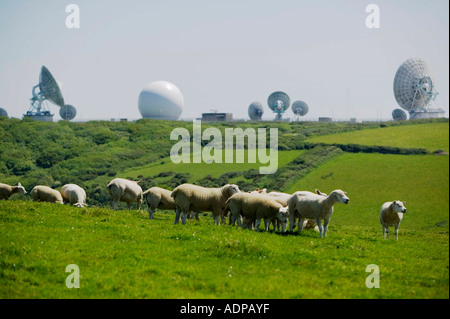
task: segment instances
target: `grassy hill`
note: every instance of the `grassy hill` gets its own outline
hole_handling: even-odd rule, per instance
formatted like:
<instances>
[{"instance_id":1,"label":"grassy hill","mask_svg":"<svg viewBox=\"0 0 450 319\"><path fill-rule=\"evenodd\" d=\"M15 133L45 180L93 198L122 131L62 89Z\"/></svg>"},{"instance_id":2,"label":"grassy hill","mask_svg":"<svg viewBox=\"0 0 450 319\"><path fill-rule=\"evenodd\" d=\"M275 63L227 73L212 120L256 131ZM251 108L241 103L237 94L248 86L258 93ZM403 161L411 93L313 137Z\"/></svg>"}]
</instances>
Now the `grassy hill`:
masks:
<instances>
[{"instance_id":1,"label":"grassy hill","mask_svg":"<svg viewBox=\"0 0 450 319\"><path fill-rule=\"evenodd\" d=\"M378 123L297 123L253 122L210 123L201 127L215 126L223 132L228 127L279 127L279 169L274 175L259 175L258 164L173 164L168 156L172 144L168 137L174 127L184 127L192 132L192 123L144 120L133 122L43 123L0 118L0 182L14 184L21 182L29 192L35 184L44 184L59 189L64 183L77 183L87 190L90 207L82 209L62 205L30 202L28 198L16 195L9 201L0 201L0 298L449 298L449 157L437 149L448 152L448 120L430 120ZM146 211L111 211L105 184L114 177L142 179L144 188L156 185L171 188L183 182L192 182L207 186L218 186L228 182L236 183L243 189L265 188L289 192L318 189L327 193L337 188L345 190L350 198L349 205L336 204L327 239L322 239L313 231L284 235L246 230L226 225L215 226L207 213L198 221L188 221L187 225L173 225L174 212L157 211L154 220L148 220ZM407 212L400 227L399 241L383 240L378 218L381 203L396 199L406 201ZM81 289L67 289L65 266L77 263L81 274ZM380 289L368 289L365 284L368 264L378 264L381 274Z\"/></svg>"}]
</instances>

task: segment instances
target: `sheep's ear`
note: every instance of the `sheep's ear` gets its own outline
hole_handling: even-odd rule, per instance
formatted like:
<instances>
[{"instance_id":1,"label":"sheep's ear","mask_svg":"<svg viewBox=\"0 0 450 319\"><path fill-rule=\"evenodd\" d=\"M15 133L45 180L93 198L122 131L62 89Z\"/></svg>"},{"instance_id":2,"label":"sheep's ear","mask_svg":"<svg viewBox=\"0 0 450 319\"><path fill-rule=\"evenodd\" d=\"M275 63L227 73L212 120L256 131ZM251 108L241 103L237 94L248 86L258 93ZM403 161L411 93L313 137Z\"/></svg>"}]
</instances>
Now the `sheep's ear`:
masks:
<instances>
[{"instance_id":1,"label":"sheep's ear","mask_svg":"<svg viewBox=\"0 0 450 319\"><path fill-rule=\"evenodd\" d=\"M403 201L405 202L401 202L404 204L406 204L406 201Z\"/></svg>"},{"instance_id":2,"label":"sheep's ear","mask_svg":"<svg viewBox=\"0 0 450 319\"><path fill-rule=\"evenodd\" d=\"M395 199L393 202L394 206L397 202Z\"/></svg>"},{"instance_id":3,"label":"sheep's ear","mask_svg":"<svg viewBox=\"0 0 450 319\"><path fill-rule=\"evenodd\" d=\"M140 180L136 182L138 184L142 182L142 180Z\"/></svg>"},{"instance_id":4,"label":"sheep's ear","mask_svg":"<svg viewBox=\"0 0 450 319\"><path fill-rule=\"evenodd\" d=\"M18 186L22 186L20 182L19 181Z\"/></svg>"},{"instance_id":5,"label":"sheep's ear","mask_svg":"<svg viewBox=\"0 0 450 319\"><path fill-rule=\"evenodd\" d=\"M316 194L320 195L322 193L317 189L315 189Z\"/></svg>"}]
</instances>

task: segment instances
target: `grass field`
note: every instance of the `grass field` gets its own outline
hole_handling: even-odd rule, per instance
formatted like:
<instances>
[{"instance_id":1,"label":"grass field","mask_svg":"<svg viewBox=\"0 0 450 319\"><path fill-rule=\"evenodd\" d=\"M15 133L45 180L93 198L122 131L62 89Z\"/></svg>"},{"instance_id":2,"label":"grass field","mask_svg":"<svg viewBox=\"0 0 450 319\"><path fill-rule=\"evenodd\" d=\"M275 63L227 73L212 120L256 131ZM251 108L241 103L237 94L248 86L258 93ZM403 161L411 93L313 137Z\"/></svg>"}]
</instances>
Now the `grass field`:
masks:
<instances>
[{"instance_id":1,"label":"grass field","mask_svg":"<svg viewBox=\"0 0 450 319\"><path fill-rule=\"evenodd\" d=\"M422 148L432 152L438 150L449 151L449 122L445 123L435 123L414 125L394 126L335 134L312 137L306 141L313 143L326 143L349 144L355 144L398 147L411 148Z\"/></svg>"},{"instance_id":2,"label":"grass field","mask_svg":"<svg viewBox=\"0 0 450 319\"><path fill-rule=\"evenodd\" d=\"M154 220L149 220L147 211L119 211L93 206L81 209L64 205L31 202L24 197L16 196L10 201L0 201L0 298L275 298L449 298L449 155L399 155L372 153L347 153L337 149L333 156L326 157L325 147L279 152L279 174L271 178L278 183L281 177L290 180L285 189L278 190L289 192L318 189L327 193L339 188L347 192L350 199L349 205L336 204L327 238L322 238L314 231L281 235L274 232L253 231L227 225L215 226L209 213L201 214L200 221L190 221L185 225L174 225L174 212L156 211ZM125 157L106 173L99 174L85 166L97 164L103 170L101 152L89 155L89 164L82 162L82 156L62 161L49 169L31 170L32 178L46 178L51 171L63 175L83 169L89 189L104 192L107 181L114 177L146 178L151 181L166 178L157 176L163 172L188 173L189 181L196 181L207 176L218 177L231 171L246 171L259 168L260 164L173 164L163 153L137 152L138 146L131 142L136 139L157 149L148 139L147 126L119 123L115 132L125 136L112 138L113 142L96 145L98 149L105 149L112 159L117 157L113 143L123 144L122 157L130 144L136 146L135 161L123 162ZM431 153L438 149L449 152L448 122L383 127L309 138L309 143L377 145L426 149ZM384 201L405 200L407 211L400 227L399 240L383 240L378 211ZM380 289L366 288L366 266L376 263L380 270ZM65 270L70 263L80 267L80 289L68 289L65 284L68 274ZM263 189L269 180L242 174L227 181L246 178L249 185ZM85 127L80 124L76 129L100 131L100 126L91 123ZM0 169L10 174L7 163L14 164L14 152ZM111 134L104 130L95 135L100 142ZM308 166L316 157L321 165ZM171 123L163 122L165 130L169 132ZM19 177L8 175L10 179L28 177L25 173ZM4 151L3 155L13 148L12 144ZM13 165L10 171L20 168ZM305 175L299 171L307 168Z\"/></svg>"},{"instance_id":3,"label":"grass field","mask_svg":"<svg viewBox=\"0 0 450 319\"><path fill-rule=\"evenodd\" d=\"M0 206L1 255L0 298L259 298L449 298L448 245L448 232L402 229L399 241L381 239L380 228L332 223L327 239L320 239L314 231L306 231L302 236L250 231L226 225L215 226L209 216L185 225L173 225L173 214L155 213L155 220L148 220L145 213L95 208L78 209L61 205L15 201L2 202ZM65 270L68 264L77 264L80 270L80 289L68 289L64 283L68 274ZM366 288L366 266L376 263L380 270L380 289Z\"/></svg>"}]
</instances>

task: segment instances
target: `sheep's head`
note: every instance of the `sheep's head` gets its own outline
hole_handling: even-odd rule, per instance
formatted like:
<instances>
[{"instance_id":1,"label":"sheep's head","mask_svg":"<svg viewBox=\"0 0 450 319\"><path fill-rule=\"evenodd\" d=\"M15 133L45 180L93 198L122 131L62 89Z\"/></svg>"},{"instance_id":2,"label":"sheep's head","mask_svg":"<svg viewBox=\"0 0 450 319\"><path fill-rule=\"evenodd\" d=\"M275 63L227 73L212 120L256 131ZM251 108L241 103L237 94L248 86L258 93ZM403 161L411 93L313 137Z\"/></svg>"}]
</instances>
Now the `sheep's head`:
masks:
<instances>
[{"instance_id":1,"label":"sheep's head","mask_svg":"<svg viewBox=\"0 0 450 319\"><path fill-rule=\"evenodd\" d=\"M228 198L237 193L239 193L241 192L238 186L234 184L228 184L224 186L225 192Z\"/></svg>"},{"instance_id":2,"label":"sheep's head","mask_svg":"<svg viewBox=\"0 0 450 319\"><path fill-rule=\"evenodd\" d=\"M400 202L402 201L395 200L392 204L393 210L396 212L402 213L406 213L406 207L404 206L405 202Z\"/></svg>"},{"instance_id":3,"label":"sheep's head","mask_svg":"<svg viewBox=\"0 0 450 319\"><path fill-rule=\"evenodd\" d=\"M331 193L335 196L336 196L338 202L346 204L348 204L349 200L351 200L347 197L347 193L341 190L336 190ZM331 197L331 194L330 195Z\"/></svg>"},{"instance_id":4,"label":"sheep's head","mask_svg":"<svg viewBox=\"0 0 450 319\"><path fill-rule=\"evenodd\" d=\"M19 181L17 188L22 195L28 194L27 193L24 187L22 186L20 182Z\"/></svg>"},{"instance_id":5,"label":"sheep's head","mask_svg":"<svg viewBox=\"0 0 450 319\"><path fill-rule=\"evenodd\" d=\"M286 230L288 217L289 217L288 207L280 207L278 212L277 214L277 218L281 221L282 225L282 232L284 233Z\"/></svg>"}]
</instances>

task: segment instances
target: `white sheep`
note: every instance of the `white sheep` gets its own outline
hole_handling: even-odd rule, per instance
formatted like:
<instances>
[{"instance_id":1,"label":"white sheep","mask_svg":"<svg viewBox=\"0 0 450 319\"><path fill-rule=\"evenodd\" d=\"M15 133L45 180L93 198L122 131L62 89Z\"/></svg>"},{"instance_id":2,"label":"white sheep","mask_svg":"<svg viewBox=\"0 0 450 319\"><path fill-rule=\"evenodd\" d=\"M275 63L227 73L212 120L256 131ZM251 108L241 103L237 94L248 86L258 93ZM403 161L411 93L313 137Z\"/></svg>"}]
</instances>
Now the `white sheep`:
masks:
<instances>
[{"instance_id":1,"label":"white sheep","mask_svg":"<svg viewBox=\"0 0 450 319\"><path fill-rule=\"evenodd\" d=\"M143 197L147 204L148 205L149 219L153 219L154 218L153 214L157 208L159 209L174 210L176 209L176 205L174 200L171 196L172 191L158 187L152 187L143 193Z\"/></svg>"},{"instance_id":2,"label":"white sheep","mask_svg":"<svg viewBox=\"0 0 450 319\"><path fill-rule=\"evenodd\" d=\"M68 203L77 207L84 207L88 206L86 203L86 193L84 189L79 186L75 184L67 184L62 187L61 192L62 197L64 201Z\"/></svg>"},{"instance_id":3,"label":"white sheep","mask_svg":"<svg viewBox=\"0 0 450 319\"><path fill-rule=\"evenodd\" d=\"M197 212L206 211L211 211L215 224L219 224L220 222L222 210L223 209L228 198L234 194L240 192L238 186L233 184L227 184L220 188L207 188L200 186L186 183L178 186L172 191L171 195L174 199L175 203L177 207L175 219L175 225L179 222L181 212L182 224L186 224L186 219L189 213L193 211Z\"/></svg>"},{"instance_id":4,"label":"white sheep","mask_svg":"<svg viewBox=\"0 0 450 319\"><path fill-rule=\"evenodd\" d=\"M0 200L3 199L8 200L11 195L15 193L19 193L23 195L27 194L27 193L24 187L19 182L17 186L11 186L7 184L0 183Z\"/></svg>"},{"instance_id":5,"label":"white sheep","mask_svg":"<svg viewBox=\"0 0 450 319\"><path fill-rule=\"evenodd\" d=\"M58 203L63 204L63 200L62 196L60 192L47 186L39 185L38 185L34 187L30 193L33 201L37 201L54 203Z\"/></svg>"},{"instance_id":6,"label":"white sheep","mask_svg":"<svg viewBox=\"0 0 450 319\"><path fill-rule=\"evenodd\" d=\"M350 201L346 194L346 193L341 190L335 190L326 197L325 196L303 191L294 193L289 200L290 231L293 232L293 223L294 217L297 213L299 216L299 221L298 223L299 231L301 234L303 227L303 223L306 218L315 220L319 229L320 237L326 237L329 222L333 212L333 205L336 203L342 203L346 204ZM324 224L322 229L321 220L324 219Z\"/></svg>"},{"instance_id":7,"label":"white sheep","mask_svg":"<svg viewBox=\"0 0 450 319\"><path fill-rule=\"evenodd\" d=\"M255 230L258 230L261 220L264 219L265 225L265 230L268 231L270 222L274 219L278 219L282 225L282 232L286 232L286 227L288 212L288 208L284 207L271 196L259 194L239 193L232 196L228 199L224 208L224 211L231 210L231 215L232 223L237 220L238 225L241 226L240 216L243 215L245 224L246 222L255 220Z\"/></svg>"},{"instance_id":8,"label":"white sheep","mask_svg":"<svg viewBox=\"0 0 450 319\"><path fill-rule=\"evenodd\" d=\"M385 233L387 233L387 239L389 239L389 226L395 226L395 239L398 240L398 229L401 222L403 218L403 214L406 213L406 207L403 205L406 203L396 200L392 202L386 202L382 205L380 213L380 220L383 230L383 238L385 238Z\"/></svg>"},{"instance_id":9,"label":"white sheep","mask_svg":"<svg viewBox=\"0 0 450 319\"><path fill-rule=\"evenodd\" d=\"M126 202L130 211L131 209L131 203L136 201L137 205L137 210L140 211L141 204L143 199L143 193L142 188L137 184L141 182L139 180L138 182L120 178L116 178L111 180L107 186L109 191L113 208L115 211L117 205L119 201Z\"/></svg>"}]
</instances>

